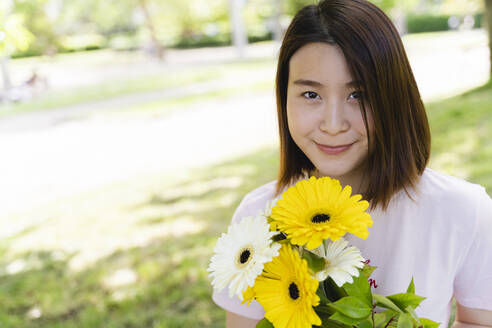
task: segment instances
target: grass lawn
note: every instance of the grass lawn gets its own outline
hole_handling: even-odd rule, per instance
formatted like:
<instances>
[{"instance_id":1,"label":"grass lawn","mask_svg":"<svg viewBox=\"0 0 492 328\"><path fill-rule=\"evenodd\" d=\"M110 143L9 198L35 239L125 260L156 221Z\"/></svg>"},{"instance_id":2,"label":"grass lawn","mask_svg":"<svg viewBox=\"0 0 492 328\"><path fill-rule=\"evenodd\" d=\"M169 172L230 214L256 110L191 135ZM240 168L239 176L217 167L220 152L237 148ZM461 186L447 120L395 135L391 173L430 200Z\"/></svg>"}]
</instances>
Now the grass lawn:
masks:
<instances>
[{"instance_id":1,"label":"grass lawn","mask_svg":"<svg viewBox=\"0 0 492 328\"><path fill-rule=\"evenodd\" d=\"M149 116L155 116L162 117L169 114L188 109L192 104L222 101L231 98L246 94L254 94L258 92L264 92L273 90L274 86L274 81L270 79L265 79L257 81L247 82L239 86L229 86L214 90L202 92L200 91L194 94L187 94L167 99L151 101L145 101L137 104L133 104L108 111L98 113L99 116L116 116L123 117L126 115L131 116L136 115L140 117Z\"/></svg>"},{"instance_id":2,"label":"grass lawn","mask_svg":"<svg viewBox=\"0 0 492 328\"><path fill-rule=\"evenodd\" d=\"M438 102L427 104L428 112L432 130L432 155L430 166L437 169L482 185L487 189L488 193L492 195L492 166L490 165L492 157L492 86L489 81L489 84L455 97Z\"/></svg>"},{"instance_id":3,"label":"grass lawn","mask_svg":"<svg viewBox=\"0 0 492 328\"><path fill-rule=\"evenodd\" d=\"M49 90L43 95L34 99L17 103L9 103L0 105L0 117L33 111L46 110L50 110L91 101L97 101L106 99L135 92L142 92L182 86L192 82L196 83L206 81L217 76L211 71L202 69L194 72L188 71L181 72L178 76L154 76L143 78L138 78L110 83L103 83L90 86L77 88L76 90L54 91Z\"/></svg>"},{"instance_id":4,"label":"grass lawn","mask_svg":"<svg viewBox=\"0 0 492 328\"><path fill-rule=\"evenodd\" d=\"M265 149L233 161L194 171L191 176L172 181L166 176L152 178L153 185L140 186L148 192L137 197L122 197L123 185L72 201L72 209L84 211L84 207L97 208L93 217L87 212L79 216L69 216L62 209L48 214L46 223L33 227L4 243L2 273L0 280L0 327L223 327L224 313L210 301L211 288L205 270L217 238L225 228L234 210L244 194L257 186L268 181L275 175L277 156L275 150ZM12 248L21 249L23 244L16 239L30 239L27 243L43 244L52 228L64 230L64 236L59 236L58 244L76 244L85 238L87 244L100 242L94 251L106 247L104 239L122 239L122 246L81 269L73 270L68 262L79 253L62 250L28 250L12 255ZM142 245L135 245L134 239L147 234L150 230L161 231L160 236L147 238ZM100 206L100 196L112 201ZM77 228L63 229L66 224ZM138 188L134 183L126 188ZM117 225L127 225L124 231ZM121 212L114 213L115 208L120 208Z\"/></svg>"},{"instance_id":5,"label":"grass lawn","mask_svg":"<svg viewBox=\"0 0 492 328\"><path fill-rule=\"evenodd\" d=\"M27 101L16 103L0 103L0 118L7 116L34 111L51 110L73 105L88 104L122 96L137 95L147 92L176 89L194 84L217 81L224 81L223 85L229 85L227 81L238 80L237 76L245 77L249 74L257 73L251 80L245 80L247 89L254 80L262 85L268 84L270 88L273 83L274 58L262 58L229 62L220 64L198 65L190 67L181 67L177 69L169 69L168 73L151 74L140 77L128 77L124 79L112 81L106 81L82 87L60 91L46 91L43 95ZM124 111L132 110L136 111L152 109L159 109L178 106L187 104L194 100L188 100L189 94L177 97L169 97L163 96L161 100L143 101L136 105L120 106L119 110ZM233 84L227 88L221 88L197 95L199 97L217 98L226 94L237 93L241 88ZM261 79L264 70L268 71L264 75L270 77L265 80ZM258 82L258 73L260 78Z\"/></svg>"}]
</instances>

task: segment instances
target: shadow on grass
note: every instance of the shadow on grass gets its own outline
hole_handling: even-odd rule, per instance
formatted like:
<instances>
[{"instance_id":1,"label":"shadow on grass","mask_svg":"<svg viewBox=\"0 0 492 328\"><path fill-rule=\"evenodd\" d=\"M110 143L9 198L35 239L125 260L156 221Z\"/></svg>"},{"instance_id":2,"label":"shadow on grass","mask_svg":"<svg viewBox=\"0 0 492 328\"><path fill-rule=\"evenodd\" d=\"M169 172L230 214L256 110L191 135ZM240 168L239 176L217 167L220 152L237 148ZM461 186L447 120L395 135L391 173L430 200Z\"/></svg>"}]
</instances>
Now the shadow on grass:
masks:
<instances>
[{"instance_id":1,"label":"shadow on grass","mask_svg":"<svg viewBox=\"0 0 492 328\"><path fill-rule=\"evenodd\" d=\"M147 203L141 205L143 206L150 205L171 205L183 200L187 200L191 201L196 200L201 200L204 196L210 197L221 196L227 191L235 191L238 186L242 183L240 178L239 180L234 177L230 180L231 183L227 184L227 180L223 181L216 179L212 180L195 182L187 182L182 185L173 187L170 192L163 195L154 194ZM221 184L220 182L226 182Z\"/></svg>"},{"instance_id":2,"label":"shadow on grass","mask_svg":"<svg viewBox=\"0 0 492 328\"><path fill-rule=\"evenodd\" d=\"M265 149L233 161L194 171L190 179L169 187L152 195L147 203L139 206L166 206L188 202L191 207L184 207L163 220L178 221L181 216L191 216L194 222L202 223L204 229L186 234L169 234L164 237L153 239L144 245L123 250L118 250L77 272L70 270L70 260L78 254L58 251L32 251L16 255L0 266L0 327L28 327L56 328L103 327L125 328L138 327L223 327L225 312L211 302L211 288L206 269L218 236L226 230L235 209L245 194L262 184L275 179L278 153L272 149ZM198 212L192 208L195 202L208 202L215 205ZM227 196L228 203L217 201Z\"/></svg>"}]
</instances>

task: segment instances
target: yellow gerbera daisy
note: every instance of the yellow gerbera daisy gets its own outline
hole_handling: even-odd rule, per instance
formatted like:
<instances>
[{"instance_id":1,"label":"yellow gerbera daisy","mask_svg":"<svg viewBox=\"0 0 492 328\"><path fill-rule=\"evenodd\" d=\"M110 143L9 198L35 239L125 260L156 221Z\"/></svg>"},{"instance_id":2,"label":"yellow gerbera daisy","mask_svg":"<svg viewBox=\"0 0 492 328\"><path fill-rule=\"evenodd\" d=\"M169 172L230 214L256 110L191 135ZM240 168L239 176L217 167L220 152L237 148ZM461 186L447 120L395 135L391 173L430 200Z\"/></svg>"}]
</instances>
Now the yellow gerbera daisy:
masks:
<instances>
[{"instance_id":1,"label":"yellow gerbera daisy","mask_svg":"<svg viewBox=\"0 0 492 328\"><path fill-rule=\"evenodd\" d=\"M257 279L253 288L256 299L263 307L265 311L265 317L277 328L310 328L314 325L321 325L321 320L312 307L317 306L320 300L316 292L319 282L310 275L306 260L300 258L299 254L289 246L285 245L279 250L279 256L275 257L272 261L265 264L264 271Z\"/></svg>"},{"instance_id":2,"label":"yellow gerbera daisy","mask_svg":"<svg viewBox=\"0 0 492 328\"><path fill-rule=\"evenodd\" d=\"M249 306L256 296L253 287L248 287L243 293L243 302L242 300L241 304L248 303L245 305Z\"/></svg>"},{"instance_id":3,"label":"yellow gerbera daisy","mask_svg":"<svg viewBox=\"0 0 492 328\"><path fill-rule=\"evenodd\" d=\"M343 190L338 180L327 177L317 178L313 176L308 180L301 180L282 194L282 199L278 200L277 205L273 207L271 217L271 229L280 231L285 233L292 244L302 245L311 250L317 248L326 239L337 240L348 232L364 239L368 236L367 227L371 227L373 222L370 215L364 211L369 207L368 201L361 201L362 195L351 196L352 188L346 185Z\"/></svg>"}]
</instances>

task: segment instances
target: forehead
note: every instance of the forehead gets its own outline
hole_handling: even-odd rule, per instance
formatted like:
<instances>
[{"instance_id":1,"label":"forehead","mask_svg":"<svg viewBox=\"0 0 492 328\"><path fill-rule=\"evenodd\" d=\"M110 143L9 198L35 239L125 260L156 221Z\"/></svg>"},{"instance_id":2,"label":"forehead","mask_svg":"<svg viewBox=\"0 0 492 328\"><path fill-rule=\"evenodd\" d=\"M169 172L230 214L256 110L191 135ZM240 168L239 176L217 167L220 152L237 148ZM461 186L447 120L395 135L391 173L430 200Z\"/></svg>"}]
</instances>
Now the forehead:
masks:
<instances>
[{"instance_id":1,"label":"forehead","mask_svg":"<svg viewBox=\"0 0 492 328\"><path fill-rule=\"evenodd\" d=\"M309 43L297 50L291 58L289 62L289 84L298 79L306 79L318 81L325 85L344 85L351 80L351 75L347 65L345 57L342 51L338 46L325 43Z\"/></svg>"}]
</instances>

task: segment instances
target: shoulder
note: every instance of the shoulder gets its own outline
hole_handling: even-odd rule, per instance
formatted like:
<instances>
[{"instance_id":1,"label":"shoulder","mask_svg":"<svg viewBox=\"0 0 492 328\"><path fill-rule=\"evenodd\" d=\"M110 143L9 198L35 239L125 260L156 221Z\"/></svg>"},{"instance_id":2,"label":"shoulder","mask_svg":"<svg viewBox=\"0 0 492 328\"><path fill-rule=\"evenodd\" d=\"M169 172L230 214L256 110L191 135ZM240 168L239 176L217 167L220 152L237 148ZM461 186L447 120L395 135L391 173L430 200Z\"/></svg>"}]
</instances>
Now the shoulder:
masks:
<instances>
[{"instance_id":1,"label":"shoulder","mask_svg":"<svg viewBox=\"0 0 492 328\"><path fill-rule=\"evenodd\" d=\"M276 179L259 187L246 194L240 203L235 212L233 217L233 221L237 221L244 217L249 216L255 216L261 211L265 210L267 203L275 198L275 194L277 183Z\"/></svg>"},{"instance_id":2,"label":"shoulder","mask_svg":"<svg viewBox=\"0 0 492 328\"><path fill-rule=\"evenodd\" d=\"M403 191L399 192L394 198L390 207L390 215L396 215L400 216L404 214L409 217L410 222L441 227L447 231L459 231L472 235L474 234L481 221L492 221L490 209L492 206L492 201L486 192L485 188L478 184L473 183L430 169L426 169L418 181L415 189L410 190L408 195Z\"/></svg>"},{"instance_id":3,"label":"shoulder","mask_svg":"<svg viewBox=\"0 0 492 328\"><path fill-rule=\"evenodd\" d=\"M415 199L417 201L412 205L418 213L426 217L432 217L434 222L439 222L444 225L449 225L449 229L453 227L463 232L467 232L471 235L477 233L477 229L485 224L492 224L492 200L487 193L483 186L430 169L426 169L418 183L417 190Z\"/></svg>"},{"instance_id":4,"label":"shoulder","mask_svg":"<svg viewBox=\"0 0 492 328\"><path fill-rule=\"evenodd\" d=\"M452 207L461 207L465 206L470 207L476 207L487 194L484 187L480 185L427 168L423 174L418 184L418 194L422 200L427 200L435 203L433 205L446 205Z\"/></svg>"}]
</instances>

